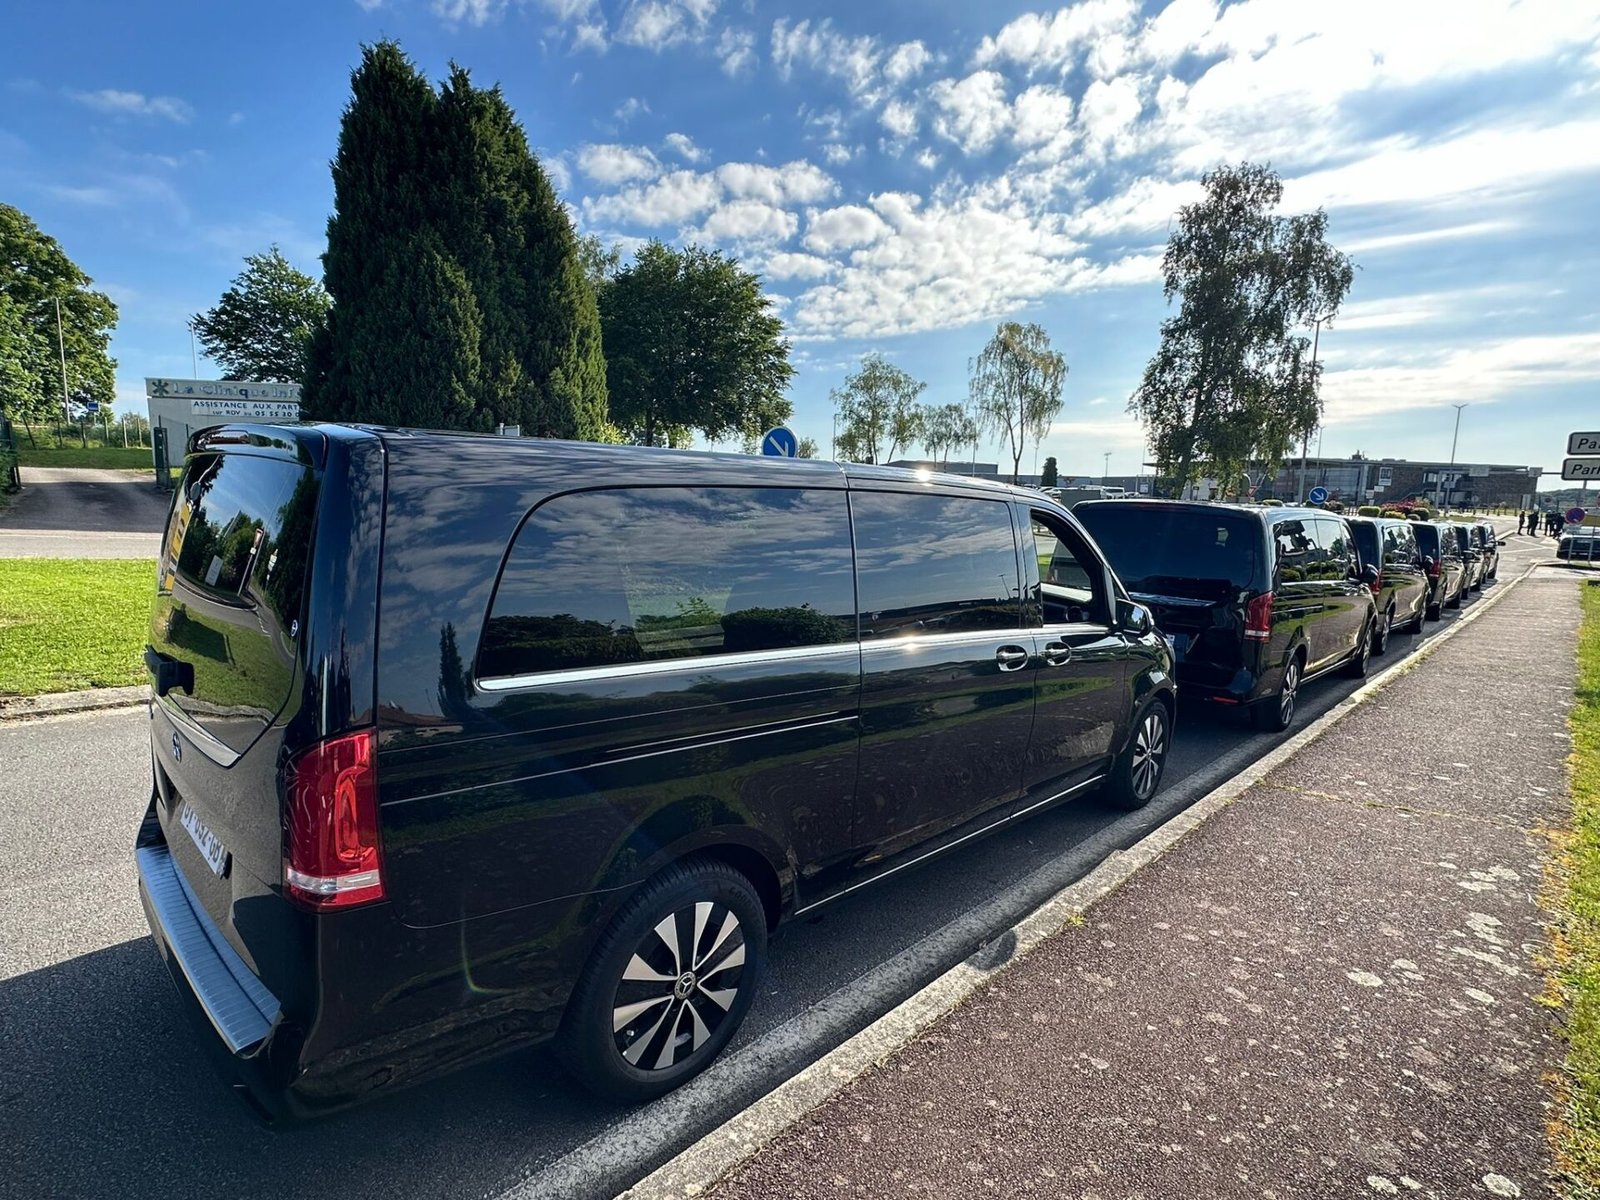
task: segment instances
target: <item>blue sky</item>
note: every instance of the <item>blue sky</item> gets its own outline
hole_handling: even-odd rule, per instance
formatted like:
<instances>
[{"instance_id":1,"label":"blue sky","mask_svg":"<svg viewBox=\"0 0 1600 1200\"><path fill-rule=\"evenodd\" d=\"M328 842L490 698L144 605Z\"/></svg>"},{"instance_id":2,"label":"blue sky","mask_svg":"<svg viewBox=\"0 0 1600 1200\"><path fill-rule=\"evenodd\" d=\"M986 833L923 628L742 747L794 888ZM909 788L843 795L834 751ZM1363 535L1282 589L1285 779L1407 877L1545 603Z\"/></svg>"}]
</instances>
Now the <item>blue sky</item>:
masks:
<instances>
[{"instance_id":1,"label":"blue sky","mask_svg":"<svg viewBox=\"0 0 1600 1200\"><path fill-rule=\"evenodd\" d=\"M1136 472L1144 436L1124 410L1165 315L1157 268L1169 221L1212 164L1269 160L1286 179L1285 209L1329 208L1332 238L1361 265L1347 307L1320 340L1328 407L1323 453L1428 458L1448 455L1455 403L1465 403L1458 459L1558 466L1569 429L1600 428L1600 9L1598 0L1351 0L1333 5L1294 0L1087 0L1064 8L937 1L776 6L752 0L329 0L312 4L66 3L12 10L0 83L0 197L25 209L120 303L118 397L141 398L143 375L190 373L186 315L212 304L246 255L276 241L299 266L315 273L332 192L327 166L361 42L392 36L435 78L452 59L504 88L581 229L626 243L651 235L724 247L764 274L795 342L794 427L828 445L831 389L863 352L880 350L928 383L928 401L961 399L969 364L999 319L1039 321L1070 362L1065 407L1043 448L1069 473Z\"/></svg>"}]
</instances>

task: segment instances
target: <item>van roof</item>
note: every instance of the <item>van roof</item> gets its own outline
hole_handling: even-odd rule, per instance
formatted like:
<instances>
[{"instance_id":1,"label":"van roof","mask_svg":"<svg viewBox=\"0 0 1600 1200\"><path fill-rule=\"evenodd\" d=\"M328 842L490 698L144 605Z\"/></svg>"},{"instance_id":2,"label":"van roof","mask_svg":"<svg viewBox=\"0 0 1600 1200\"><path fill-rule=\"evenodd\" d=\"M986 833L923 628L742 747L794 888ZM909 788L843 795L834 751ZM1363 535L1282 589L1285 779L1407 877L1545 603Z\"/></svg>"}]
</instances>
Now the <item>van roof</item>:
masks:
<instances>
[{"instance_id":1,"label":"van roof","mask_svg":"<svg viewBox=\"0 0 1600 1200\"><path fill-rule=\"evenodd\" d=\"M1124 497L1082 502L1073 510L1106 508L1112 506L1177 509L1213 513L1220 511L1235 513L1270 522L1289 517L1300 519L1309 516L1339 517L1343 515L1323 509L1298 506L1274 506L1193 500L1181 500L1145 497Z\"/></svg>"},{"instance_id":2,"label":"van roof","mask_svg":"<svg viewBox=\"0 0 1600 1200\"><path fill-rule=\"evenodd\" d=\"M796 481L842 477L853 483L913 481L1034 500L1040 492L992 480L913 468L835 462L817 459L786 459L731 452L675 449L534 438L509 438L486 433L418 429L357 423L300 422L280 425L237 423L208 428L191 437L190 450L242 443L265 445L293 437L314 464L322 462L324 438L376 438L399 457L410 458L435 451L468 452L481 461L486 453L504 457L506 461L546 462L557 453L579 468L588 462L652 476L697 465L715 469L723 478L746 476L745 482L771 482L775 473L786 473Z\"/></svg>"}]
</instances>

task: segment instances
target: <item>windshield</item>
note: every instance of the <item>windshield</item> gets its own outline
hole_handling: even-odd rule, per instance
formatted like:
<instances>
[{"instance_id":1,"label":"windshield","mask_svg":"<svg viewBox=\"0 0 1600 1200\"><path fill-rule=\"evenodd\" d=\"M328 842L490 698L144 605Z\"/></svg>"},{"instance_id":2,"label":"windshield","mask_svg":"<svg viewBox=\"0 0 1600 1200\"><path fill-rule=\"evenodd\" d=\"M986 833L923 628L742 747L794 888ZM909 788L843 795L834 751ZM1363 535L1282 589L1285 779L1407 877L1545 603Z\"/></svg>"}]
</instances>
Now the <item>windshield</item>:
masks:
<instances>
[{"instance_id":1,"label":"windshield","mask_svg":"<svg viewBox=\"0 0 1600 1200\"><path fill-rule=\"evenodd\" d=\"M1079 506L1075 513L1098 543L1126 588L1135 592L1210 599L1252 587L1261 573L1259 522L1227 510L1206 511L1139 502Z\"/></svg>"}]
</instances>

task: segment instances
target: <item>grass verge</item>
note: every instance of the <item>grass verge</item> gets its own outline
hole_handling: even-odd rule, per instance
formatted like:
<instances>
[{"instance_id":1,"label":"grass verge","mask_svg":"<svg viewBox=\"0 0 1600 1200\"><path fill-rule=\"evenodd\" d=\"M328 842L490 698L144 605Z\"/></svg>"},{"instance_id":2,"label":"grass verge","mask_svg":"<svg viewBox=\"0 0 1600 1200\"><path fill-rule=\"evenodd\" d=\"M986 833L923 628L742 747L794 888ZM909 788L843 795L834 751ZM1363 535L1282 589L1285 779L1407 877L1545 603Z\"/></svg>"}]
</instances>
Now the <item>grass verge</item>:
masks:
<instances>
[{"instance_id":1,"label":"grass verge","mask_svg":"<svg viewBox=\"0 0 1600 1200\"><path fill-rule=\"evenodd\" d=\"M0 695L33 695L92 687L138 684L146 677L141 655L146 639L154 580L154 560L18 559L0 559Z\"/></svg>"},{"instance_id":2,"label":"grass verge","mask_svg":"<svg viewBox=\"0 0 1600 1200\"><path fill-rule=\"evenodd\" d=\"M1571 1198L1600 1196L1600 587L1584 586L1581 591L1583 613L1578 652L1578 682L1569 719L1574 745L1570 766L1573 801L1573 827L1563 858L1566 893L1558 927L1556 965L1567 1008L1568 1050L1566 1092L1556 1132L1558 1154Z\"/></svg>"},{"instance_id":3,"label":"grass verge","mask_svg":"<svg viewBox=\"0 0 1600 1200\"><path fill-rule=\"evenodd\" d=\"M150 448L123 447L92 445L87 447L68 445L60 449L43 444L35 448L23 442L17 448L18 460L23 467L65 467L142 469L147 472L152 470Z\"/></svg>"}]
</instances>

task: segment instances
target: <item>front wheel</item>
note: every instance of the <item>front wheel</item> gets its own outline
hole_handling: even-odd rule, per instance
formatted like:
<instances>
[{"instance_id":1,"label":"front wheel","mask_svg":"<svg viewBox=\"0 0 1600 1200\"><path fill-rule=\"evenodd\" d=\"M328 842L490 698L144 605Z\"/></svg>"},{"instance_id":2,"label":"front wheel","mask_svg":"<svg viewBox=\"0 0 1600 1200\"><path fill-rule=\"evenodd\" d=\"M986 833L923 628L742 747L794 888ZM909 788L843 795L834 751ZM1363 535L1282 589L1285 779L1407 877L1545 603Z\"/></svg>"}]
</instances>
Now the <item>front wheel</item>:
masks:
<instances>
[{"instance_id":1,"label":"front wheel","mask_svg":"<svg viewBox=\"0 0 1600 1200\"><path fill-rule=\"evenodd\" d=\"M1344 670L1346 677L1358 679L1366 677L1373 648L1374 622L1370 621L1364 624L1355 652L1345 665Z\"/></svg>"},{"instance_id":2,"label":"front wheel","mask_svg":"<svg viewBox=\"0 0 1600 1200\"><path fill-rule=\"evenodd\" d=\"M1301 658L1295 654L1286 665L1277 693L1258 702L1251 709L1252 720L1258 730L1271 733L1286 731L1292 723L1295 713L1302 670Z\"/></svg>"},{"instance_id":3,"label":"front wheel","mask_svg":"<svg viewBox=\"0 0 1600 1200\"><path fill-rule=\"evenodd\" d=\"M1129 812L1146 806L1158 791L1171 739L1171 716L1165 704L1152 698L1136 715L1127 747L1113 765L1112 776L1105 789L1106 798L1116 807Z\"/></svg>"},{"instance_id":4,"label":"front wheel","mask_svg":"<svg viewBox=\"0 0 1600 1200\"><path fill-rule=\"evenodd\" d=\"M1379 619L1372 651L1376 655L1383 655L1388 648L1391 635L1393 630L1394 616L1393 607L1385 611L1384 615Z\"/></svg>"},{"instance_id":5,"label":"front wheel","mask_svg":"<svg viewBox=\"0 0 1600 1200\"><path fill-rule=\"evenodd\" d=\"M647 884L616 916L595 948L568 1003L554 1047L559 1058L580 1083L604 1098L640 1104L675 1088L708 1066L740 1026L753 998L764 963L767 929L764 907L747 877L723 862L692 860L667 868Z\"/></svg>"}]
</instances>

